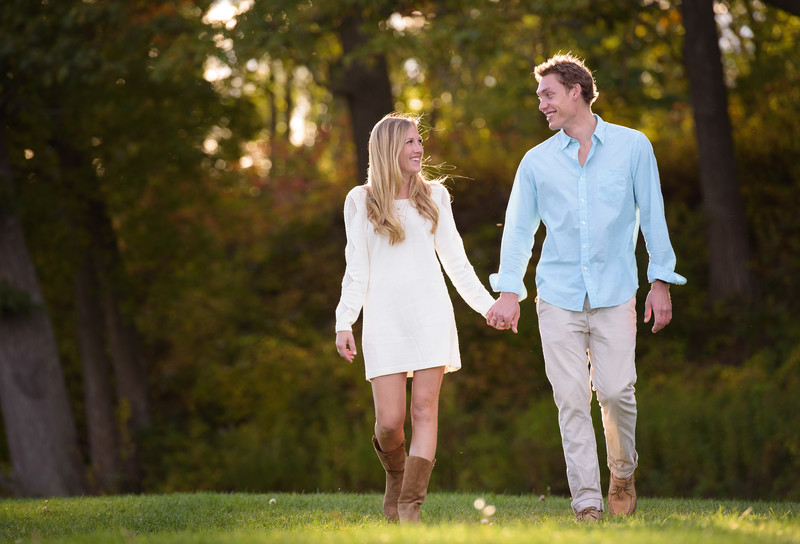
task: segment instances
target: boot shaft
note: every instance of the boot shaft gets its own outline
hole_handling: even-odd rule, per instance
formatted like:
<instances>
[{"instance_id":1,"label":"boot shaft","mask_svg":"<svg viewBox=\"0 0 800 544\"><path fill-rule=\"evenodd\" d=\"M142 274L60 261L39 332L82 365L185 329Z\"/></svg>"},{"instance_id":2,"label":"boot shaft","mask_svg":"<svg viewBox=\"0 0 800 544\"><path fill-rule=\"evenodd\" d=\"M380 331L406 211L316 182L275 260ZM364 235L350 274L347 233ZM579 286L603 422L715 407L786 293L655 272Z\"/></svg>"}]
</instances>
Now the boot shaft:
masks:
<instances>
[{"instance_id":1,"label":"boot shaft","mask_svg":"<svg viewBox=\"0 0 800 544\"><path fill-rule=\"evenodd\" d=\"M398 502L398 510L400 522L419 523L420 513L420 507L426 498L429 481L435 462L416 456L409 456L406 460L406 465L402 488Z\"/></svg>"}]
</instances>

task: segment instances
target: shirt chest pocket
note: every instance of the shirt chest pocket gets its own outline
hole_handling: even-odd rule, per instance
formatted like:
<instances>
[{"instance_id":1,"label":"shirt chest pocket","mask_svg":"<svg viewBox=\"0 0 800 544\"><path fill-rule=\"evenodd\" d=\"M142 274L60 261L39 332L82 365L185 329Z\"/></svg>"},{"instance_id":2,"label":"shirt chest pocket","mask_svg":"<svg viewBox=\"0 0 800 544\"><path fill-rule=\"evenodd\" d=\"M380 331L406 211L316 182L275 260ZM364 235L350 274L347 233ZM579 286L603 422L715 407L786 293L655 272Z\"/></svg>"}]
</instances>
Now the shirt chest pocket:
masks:
<instances>
[{"instance_id":1,"label":"shirt chest pocket","mask_svg":"<svg viewBox=\"0 0 800 544\"><path fill-rule=\"evenodd\" d=\"M598 174L597 181L597 195L600 200L607 202L617 202L624 199L628 183L628 177L625 169L608 169Z\"/></svg>"}]
</instances>

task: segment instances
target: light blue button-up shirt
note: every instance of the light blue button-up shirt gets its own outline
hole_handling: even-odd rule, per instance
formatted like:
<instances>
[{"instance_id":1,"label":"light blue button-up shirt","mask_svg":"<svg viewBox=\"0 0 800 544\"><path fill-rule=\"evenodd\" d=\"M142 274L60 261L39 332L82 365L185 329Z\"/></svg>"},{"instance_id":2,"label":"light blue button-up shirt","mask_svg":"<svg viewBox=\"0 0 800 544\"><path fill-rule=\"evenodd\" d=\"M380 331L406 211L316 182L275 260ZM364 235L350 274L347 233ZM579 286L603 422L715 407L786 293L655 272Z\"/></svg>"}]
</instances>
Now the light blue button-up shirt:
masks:
<instances>
[{"instance_id":1,"label":"light blue button-up shirt","mask_svg":"<svg viewBox=\"0 0 800 544\"><path fill-rule=\"evenodd\" d=\"M597 122L589 154L583 166L578 161L579 143L562 130L526 153L518 168L507 208L502 243L499 273L490 275L490 284L495 291L516 293L522 301L527 295L523 280L531 255L535 234L541 221L546 227L546 235L536 273L537 294L544 301L567 310L582 311L587 294L591 308L616 306L630 299L638 289L638 275L634 251L641 226L649 256L648 282L658 280L683 285L687 279L674 272L676 258L669 239L656 161L650 142L642 132L605 122L595 114Z\"/></svg>"}]
</instances>

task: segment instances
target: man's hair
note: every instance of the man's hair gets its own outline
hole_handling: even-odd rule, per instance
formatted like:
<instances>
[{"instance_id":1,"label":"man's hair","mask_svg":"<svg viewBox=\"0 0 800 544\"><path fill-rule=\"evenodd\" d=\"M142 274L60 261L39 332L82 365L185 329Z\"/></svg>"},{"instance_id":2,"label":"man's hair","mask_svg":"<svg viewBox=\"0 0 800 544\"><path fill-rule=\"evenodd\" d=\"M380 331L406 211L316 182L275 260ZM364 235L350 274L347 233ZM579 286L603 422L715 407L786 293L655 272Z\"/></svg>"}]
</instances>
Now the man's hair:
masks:
<instances>
[{"instance_id":1,"label":"man's hair","mask_svg":"<svg viewBox=\"0 0 800 544\"><path fill-rule=\"evenodd\" d=\"M584 64L582 60L568 53L566 54L559 54L552 57L545 62L535 67L534 74L538 82L545 76L551 74L555 74L559 80L567 89L571 89L575 84L581 85L581 94L586 103L590 105L595 101L599 94L596 87L595 81L590 70Z\"/></svg>"}]
</instances>

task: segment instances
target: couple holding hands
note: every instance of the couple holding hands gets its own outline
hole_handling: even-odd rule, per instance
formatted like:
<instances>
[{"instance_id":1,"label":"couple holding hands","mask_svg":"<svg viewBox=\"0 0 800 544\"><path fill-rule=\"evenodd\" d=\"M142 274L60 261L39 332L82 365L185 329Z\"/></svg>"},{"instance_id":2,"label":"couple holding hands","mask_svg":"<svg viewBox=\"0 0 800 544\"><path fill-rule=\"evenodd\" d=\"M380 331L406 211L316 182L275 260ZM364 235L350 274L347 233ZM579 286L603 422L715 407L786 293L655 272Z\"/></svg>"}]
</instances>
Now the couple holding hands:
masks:
<instances>
[{"instance_id":1,"label":"couple holding hands","mask_svg":"<svg viewBox=\"0 0 800 544\"><path fill-rule=\"evenodd\" d=\"M559 132L526 153L517 170L506 213L498 273L490 277L491 288L500 294L496 301L479 280L468 259L453 218L449 194L440 179L428 180L423 173L423 148L416 116L389 114L376 124L370 135L368 181L350 191L345 201L346 267L336 317L336 347L341 356L352 363L357 351L351 327L363 310L362 347L367 379L372 385L376 417L373 445L387 476L382 512L391 521L418 523L434 464L437 443L439 394L444 374L461 367L454 313L442 272L443 267L461 297L494 328L517 330L521 302L527 295L523 280L531 256L535 233L542 222L548 230L536 271L536 306L546 371L554 392L574 514L578 521L599 521L604 510L596 442L590 411L593 389L602 410L610 481L608 508L610 515L631 515L637 507L634 474L638 460L635 444L636 400L634 395L637 269L634 253L640 227L649 253L647 276L651 287L645 303L644 320L655 333L671 321L670 284L683 284L687 280L674 272L676 260L669 240L656 161L649 140L639 131L608 123L590 111L597 94L594 78L579 58L558 54L535 68L540 106L550 128ZM406 413L406 379L412 380L410 410L412 434L407 455L404 428Z\"/></svg>"}]
</instances>

